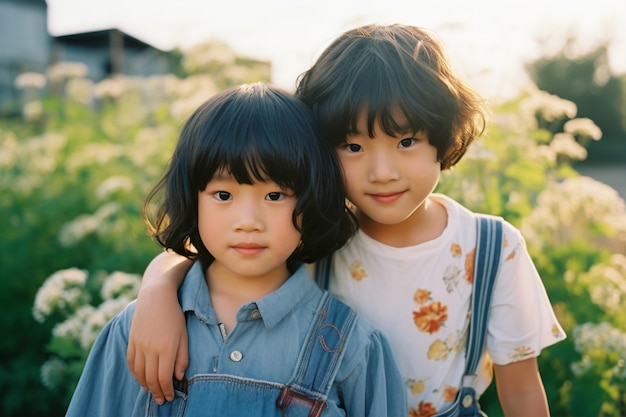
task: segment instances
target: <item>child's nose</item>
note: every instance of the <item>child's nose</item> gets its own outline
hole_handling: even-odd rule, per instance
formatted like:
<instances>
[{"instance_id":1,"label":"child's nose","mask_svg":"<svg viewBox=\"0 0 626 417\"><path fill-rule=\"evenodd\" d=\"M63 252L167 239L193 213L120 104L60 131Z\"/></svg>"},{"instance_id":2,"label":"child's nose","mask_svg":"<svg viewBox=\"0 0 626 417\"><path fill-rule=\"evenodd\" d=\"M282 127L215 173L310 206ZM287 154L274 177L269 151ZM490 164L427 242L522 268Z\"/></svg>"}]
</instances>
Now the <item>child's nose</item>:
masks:
<instances>
[{"instance_id":1,"label":"child's nose","mask_svg":"<svg viewBox=\"0 0 626 417\"><path fill-rule=\"evenodd\" d=\"M234 214L235 215L234 228L237 230L247 232L261 230L263 229L262 210L255 202L243 201L236 206Z\"/></svg>"},{"instance_id":2,"label":"child's nose","mask_svg":"<svg viewBox=\"0 0 626 417\"><path fill-rule=\"evenodd\" d=\"M371 157L368 178L370 182L386 182L396 180L399 178L399 172L393 157L386 152L375 152Z\"/></svg>"}]
</instances>

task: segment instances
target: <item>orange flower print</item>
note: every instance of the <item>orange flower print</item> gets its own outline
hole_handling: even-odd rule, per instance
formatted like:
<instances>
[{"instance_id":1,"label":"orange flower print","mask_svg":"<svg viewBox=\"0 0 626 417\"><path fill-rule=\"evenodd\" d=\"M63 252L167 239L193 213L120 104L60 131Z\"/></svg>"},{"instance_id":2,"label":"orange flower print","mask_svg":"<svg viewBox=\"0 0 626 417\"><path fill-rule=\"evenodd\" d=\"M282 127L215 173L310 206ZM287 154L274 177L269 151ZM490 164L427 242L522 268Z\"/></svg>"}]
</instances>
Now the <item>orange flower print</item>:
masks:
<instances>
[{"instance_id":1,"label":"orange flower print","mask_svg":"<svg viewBox=\"0 0 626 417\"><path fill-rule=\"evenodd\" d=\"M447 306L438 301L427 305L420 307L419 311L414 311L413 314L414 323L420 331L426 332L432 334L440 330L441 326L448 320L447 310Z\"/></svg>"},{"instance_id":2,"label":"orange flower print","mask_svg":"<svg viewBox=\"0 0 626 417\"><path fill-rule=\"evenodd\" d=\"M412 394L414 395L419 394L423 392L425 388L425 384L424 380L420 380L408 379L405 383L410 389Z\"/></svg>"},{"instance_id":3,"label":"orange flower print","mask_svg":"<svg viewBox=\"0 0 626 417\"><path fill-rule=\"evenodd\" d=\"M516 251L514 250L506 257L505 261L507 261L515 258L516 254Z\"/></svg>"},{"instance_id":4,"label":"orange flower print","mask_svg":"<svg viewBox=\"0 0 626 417\"><path fill-rule=\"evenodd\" d=\"M474 273L475 257L476 249L474 248L466 255L465 262L465 277L466 281L470 284L473 284L474 277Z\"/></svg>"},{"instance_id":5,"label":"orange flower print","mask_svg":"<svg viewBox=\"0 0 626 417\"><path fill-rule=\"evenodd\" d=\"M437 414L437 409L429 402L420 401L417 409L410 407L408 417L430 417Z\"/></svg>"},{"instance_id":6,"label":"orange flower print","mask_svg":"<svg viewBox=\"0 0 626 417\"><path fill-rule=\"evenodd\" d=\"M534 351L531 347L527 346L521 346L517 348L513 351L514 352L509 353L509 357L514 361L518 361L534 355Z\"/></svg>"},{"instance_id":7,"label":"orange flower print","mask_svg":"<svg viewBox=\"0 0 626 417\"><path fill-rule=\"evenodd\" d=\"M447 385L444 389L442 394L444 401L449 402L451 402L455 400L458 391L457 387Z\"/></svg>"},{"instance_id":8,"label":"orange flower print","mask_svg":"<svg viewBox=\"0 0 626 417\"><path fill-rule=\"evenodd\" d=\"M351 264L350 269L351 275L354 280L359 281L368 276L363 267L360 261L355 261Z\"/></svg>"},{"instance_id":9,"label":"orange flower print","mask_svg":"<svg viewBox=\"0 0 626 417\"><path fill-rule=\"evenodd\" d=\"M450 348L448 347L446 343L438 339L433 342L430 346L427 353L427 358L431 360L439 361L447 359L450 352Z\"/></svg>"},{"instance_id":10,"label":"orange flower print","mask_svg":"<svg viewBox=\"0 0 626 417\"><path fill-rule=\"evenodd\" d=\"M453 257L459 257L462 255L462 251L461 246L457 243L453 243L452 245L451 243L450 251Z\"/></svg>"},{"instance_id":11,"label":"orange flower print","mask_svg":"<svg viewBox=\"0 0 626 417\"><path fill-rule=\"evenodd\" d=\"M425 289L419 289L415 291L413 298L416 303L421 305L426 303L427 301L431 300L431 292Z\"/></svg>"}]
</instances>

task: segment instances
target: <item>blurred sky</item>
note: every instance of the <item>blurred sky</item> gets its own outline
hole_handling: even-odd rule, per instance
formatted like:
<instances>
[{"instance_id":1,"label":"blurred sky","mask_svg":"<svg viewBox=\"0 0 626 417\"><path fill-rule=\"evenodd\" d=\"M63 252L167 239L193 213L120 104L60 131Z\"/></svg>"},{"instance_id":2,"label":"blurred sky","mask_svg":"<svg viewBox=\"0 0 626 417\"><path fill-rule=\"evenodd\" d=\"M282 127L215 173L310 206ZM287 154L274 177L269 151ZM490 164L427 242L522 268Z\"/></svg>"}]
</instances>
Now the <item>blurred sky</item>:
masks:
<instances>
[{"instance_id":1,"label":"blurred sky","mask_svg":"<svg viewBox=\"0 0 626 417\"><path fill-rule=\"evenodd\" d=\"M353 27L369 23L407 23L433 30L445 45L456 70L477 89L489 98L505 98L515 94L527 79L523 67L524 62L559 51L568 37L576 36L580 51L584 53L604 41L610 40L610 60L615 73L626 73L626 0L509 0L260 0L47 0L49 8L49 29L52 35L57 35L110 28L118 28L161 49L186 48L211 38L223 40L239 54L272 61L274 82L292 91L298 74L307 69L325 46L340 33Z\"/></svg>"}]
</instances>

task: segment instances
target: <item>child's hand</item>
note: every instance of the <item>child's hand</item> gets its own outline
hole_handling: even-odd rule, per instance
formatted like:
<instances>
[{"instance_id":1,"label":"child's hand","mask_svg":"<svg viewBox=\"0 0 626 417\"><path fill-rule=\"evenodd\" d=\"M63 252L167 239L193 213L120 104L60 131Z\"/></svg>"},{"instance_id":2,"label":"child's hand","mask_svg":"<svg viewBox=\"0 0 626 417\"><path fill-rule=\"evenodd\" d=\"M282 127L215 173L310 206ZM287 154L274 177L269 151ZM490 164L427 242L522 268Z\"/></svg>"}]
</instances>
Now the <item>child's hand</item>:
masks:
<instances>
[{"instance_id":1,"label":"child's hand","mask_svg":"<svg viewBox=\"0 0 626 417\"><path fill-rule=\"evenodd\" d=\"M130 330L127 354L127 361L133 375L144 388L150 391L158 404L163 404L165 400L170 401L174 399L173 377L179 380L183 378L186 369L188 365L188 343L185 319L178 301L175 288L155 285L143 288L138 298Z\"/></svg>"}]
</instances>

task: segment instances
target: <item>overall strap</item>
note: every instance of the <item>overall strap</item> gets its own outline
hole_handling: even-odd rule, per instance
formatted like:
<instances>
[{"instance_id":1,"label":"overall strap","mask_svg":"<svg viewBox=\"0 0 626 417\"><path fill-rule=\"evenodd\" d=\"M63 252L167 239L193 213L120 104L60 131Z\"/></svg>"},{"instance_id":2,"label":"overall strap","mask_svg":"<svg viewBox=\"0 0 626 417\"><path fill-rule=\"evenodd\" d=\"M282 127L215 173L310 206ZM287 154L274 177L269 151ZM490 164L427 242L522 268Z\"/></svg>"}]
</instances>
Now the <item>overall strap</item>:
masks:
<instances>
[{"instance_id":1,"label":"overall strap","mask_svg":"<svg viewBox=\"0 0 626 417\"><path fill-rule=\"evenodd\" d=\"M475 374L485 343L488 319L493 289L498 272L503 244L503 233L502 218L481 214L477 214L477 240L475 256L475 267L469 333L466 351L466 362L465 375L471 375Z\"/></svg>"},{"instance_id":2,"label":"overall strap","mask_svg":"<svg viewBox=\"0 0 626 417\"><path fill-rule=\"evenodd\" d=\"M289 405L296 404L310 407L309 417L320 416L326 404L326 401L345 351L344 348L351 334L355 324L356 314L351 308L324 291L311 326L301 349L294 372L289 382L282 390L277 402L278 408L284 411Z\"/></svg>"},{"instance_id":3,"label":"overall strap","mask_svg":"<svg viewBox=\"0 0 626 417\"><path fill-rule=\"evenodd\" d=\"M471 311L468 340L466 347L466 364L465 373L455 401L446 409L432 417L455 417L483 415L476 400L476 395L474 389L465 383L469 382L466 378L474 375L481 357L485 342L487 326L493 288L499 269L503 240L502 219L498 217L480 214L476 214L477 234L475 257L474 279L471 302Z\"/></svg>"},{"instance_id":4,"label":"overall strap","mask_svg":"<svg viewBox=\"0 0 626 417\"><path fill-rule=\"evenodd\" d=\"M332 254L323 258L315 263L315 280L319 287L324 290L327 290L329 286L329 280L332 261Z\"/></svg>"}]
</instances>

